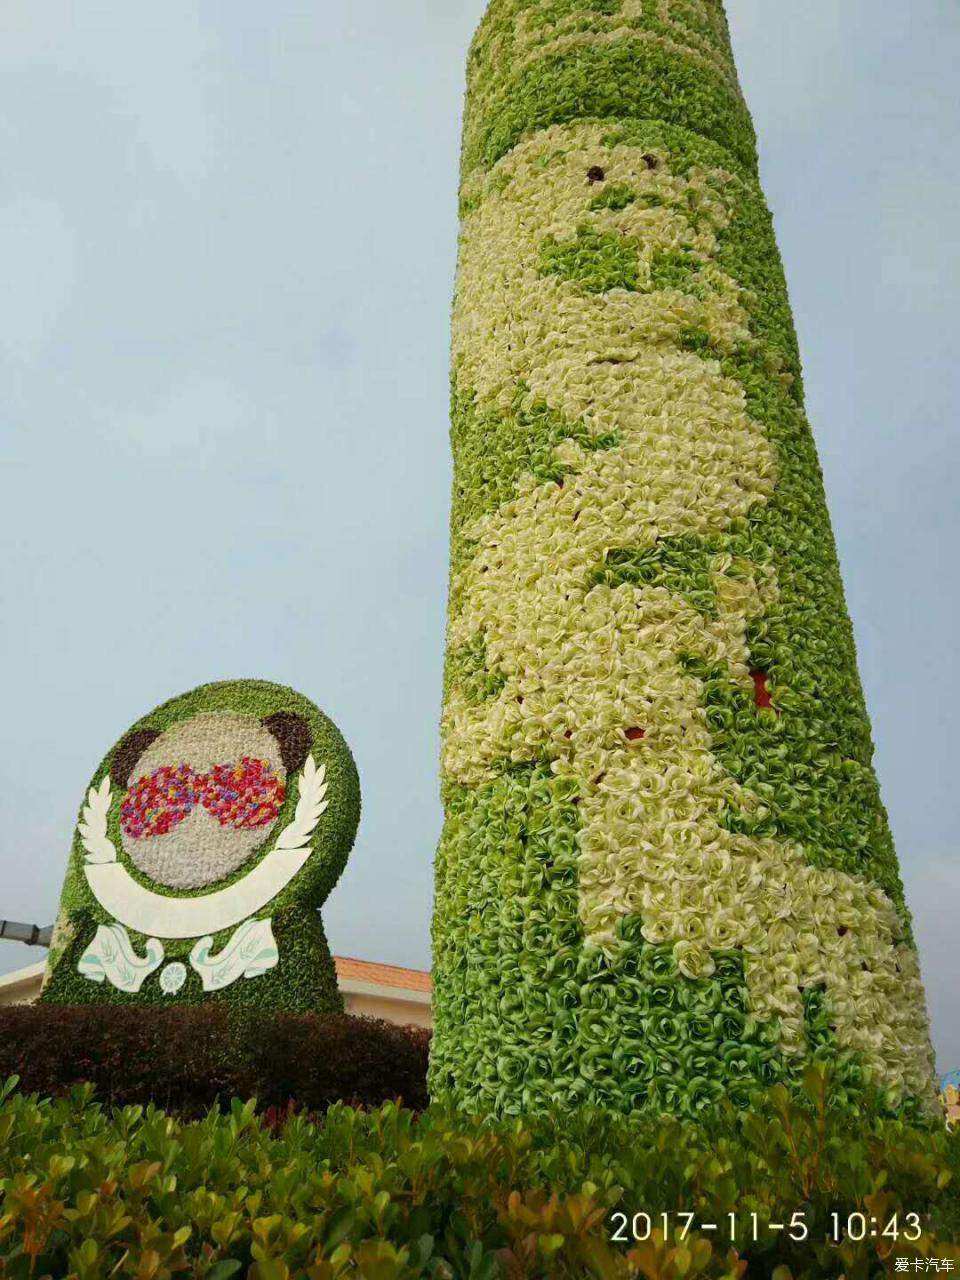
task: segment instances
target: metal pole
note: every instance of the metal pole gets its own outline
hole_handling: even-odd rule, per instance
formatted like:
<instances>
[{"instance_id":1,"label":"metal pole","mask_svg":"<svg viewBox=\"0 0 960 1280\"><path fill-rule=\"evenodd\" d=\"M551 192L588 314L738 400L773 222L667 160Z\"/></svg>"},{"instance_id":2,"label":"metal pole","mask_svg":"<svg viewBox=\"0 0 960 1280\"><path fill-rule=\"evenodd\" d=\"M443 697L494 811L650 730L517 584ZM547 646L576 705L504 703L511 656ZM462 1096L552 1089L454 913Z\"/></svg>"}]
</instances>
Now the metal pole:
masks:
<instances>
[{"instance_id":1,"label":"metal pole","mask_svg":"<svg viewBox=\"0 0 960 1280\"><path fill-rule=\"evenodd\" d=\"M14 921L0 920L0 939L23 942L27 945L49 947L52 933L53 925L41 927L34 924L30 925Z\"/></svg>"}]
</instances>

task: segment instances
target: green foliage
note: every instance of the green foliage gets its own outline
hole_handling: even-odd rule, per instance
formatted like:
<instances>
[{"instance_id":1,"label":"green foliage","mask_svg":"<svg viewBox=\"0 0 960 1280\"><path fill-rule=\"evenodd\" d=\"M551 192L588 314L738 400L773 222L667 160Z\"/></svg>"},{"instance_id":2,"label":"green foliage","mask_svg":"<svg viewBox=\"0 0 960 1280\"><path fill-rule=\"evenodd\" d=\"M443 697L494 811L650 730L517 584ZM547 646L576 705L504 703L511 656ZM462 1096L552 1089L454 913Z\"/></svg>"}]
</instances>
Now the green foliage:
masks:
<instances>
[{"instance_id":1,"label":"green foliage","mask_svg":"<svg viewBox=\"0 0 960 1280\"><path fill-rule=\"evenodd\" d=\"M779 1051L777 1026L749 1016L742 951L714 952L716 971L712 978L690 980L679 973L672 946L645 943L639 917L622 918L620 951L615 962L585 945L577 913L577 783L555 777L544 763L532 768L514 768L486 787L445 786L447 821L437 856L437 890L450 914L434 921L434 1035L430 1059L430 1095L474 1110L518 1114L546 1113L556 1106L598 1106L632 1119L665 1110L696 1119L724 1104L749 1107L757 1090L778 1082L800 1093L804 1062ZM811 1055L834 1069L834 1103L855 1112L870 1085L856 1054L838 1049L821 992L812 990L806 996L806 1026Z\"/></svg>"},{"instance_id":2,"label":"green foliage","mask_svg":"<svg viewBox=\"0 0 960 1280\"><path fill-rule=\"evenodd\" d=\"M702 266L702 261L694 254L683 250L673 252L656 254L651 264L651 275L650 286L653 291L673 289L697 295L698 287L693 278Z\"/></svg>"},{"instance_id":3,"label":"green foliage","mask_svg":"<svg viewBox=\"0 0 960 1280\"><path fill-rule=\"evenodd\" d=\"M557 35L552 23L564 17L563 34L605 32L618 10L596 0L588 5L558 0L542 9L523 0L492 0L470 49L461 177L465 179L477 168L491 166L527 133L559 123L590 118L662 120L723 145L737 165L756 171L756 142L752 123L730 65L725 73L712 62L687 57L677 43L677 31L660 20L657 5L645 6L644 16L619 25L636 27L637 39L624 38L615 43L582 44L558 52L549 44ZM538 12L544 15L542 56L531 58L531 46L517 38L528 16L535 27ZM701 24L700 36L708 32L721 63L731 60L722 10L715 25ZM685 6L681 21L690 29L695 7Z\"/></svg>"},{"instance_id":4,"label":"green foliage","mask_svg":"<svg viewBox=\"0 0 960 1280\"><path fill-rule=\"evenodd\" d=\"M692 656L683 663L686 670L700 678L714 750L732 774L763 799L764 808L755 815L726 808L721 819L726 829L758 837L787 837L803 842L810 863L869 874L904 911L905 926L910 922L903 906L903 890L883 812L878 808L876 779L869 765L836 752L825 761L826 750L816 739L821 717L808 720L789 713L799 702L792 688L780 690L775 682L770 683L776 711L756 707L752 693L736 685L729 673Z\"/></svg>"},{"instance_id":5,"label":"green foliage","mask_svg":"<svg viewBox=\"0 0 960 1280\"><path fill-rule=\"evenodd\" d=\"M154 1280L177 1275L255 1280L364 1278L368 1280L539 1280L665 1280L777 1276L777 1280L866 1280L893 1272L893 1256L960 1260L960 1136L863 1112L854 1119L829 1106L829 1079L815 1068L807 1073L801 1102L774 1088L754 1113L724 1115L708 1126L667 1118L632 1127L595 1113L551 1116L536 1124L483 1121L435 1108L419 1115L390 1104L366 1113L338 1103L319 1121L298 1113L280 1126L239 1098L193 1122L178 1121L152 1105L106 1109L87 1085L54 1102L18 1092L10 1080L0 1095L0 1276L97 1280L109 1276ZM830 1243L832 1214L862 1213L883 1223L917 1213L924 1233L916 1244L884 1238ZM638 1213L670 1215L668 1239L659 1230L646 1242L630 1241L630 1219ZM805 1222L809 1238L797 1242L766 1224L796 1220ZM683 1231L682 1214L724 1225L721 1232Z\"/></svg>"},{"instance_id":6,"label":"green foliage","mask_svg":"<svg viewBox=\"0 0 960 1280\"><path fill-rule=\"evenodd\" d=\"M533 10L531 14L532 21L538 26L545 26L556 22L560 19L578 13L612 15L617 13L621 6L622 0L552 0L547 5Z\"/></svg>"},{"instance_id":7,"label":"green foliage","mask_svg":"<svg viewBox=\"0 0 960 1280\"><path fill-rule=\"evenodd\" d=\"M467 700L476 703L496 696L505 683L505 677L500 673L490 670L487 663L486 646L484 638L481 633L450 654L448 662L449 679L457 685Z\"/></svg>"},{"instance_id":8,"label":"green foliage","mask_svg":"<svg viewBox=\"0 0 960 1280\"><path fill-rule=\"evenodd\" d=\"M639 243L637 239L614 232L602 232L588 226L581 226L573 241L558 241L552 236L541 246L539 267L542 274L573 282L586 293L603 293L619 288L636 292L650 292L675 289L700 296L703 288L694 280L703 263L696 255L684 250L655 254L650 264L649 283L641 284L639 265ZM624 195L614 192L607 207L620 208Z\"/></svg>"},{"instance_id":9,"label":"green foliage","mask_svg":"<svg viewBox=\"0 0 960 1280\"><path fill-rule=\"evenodd\" d=\"M609 183L593 199L590 206L591 210L608 209L619 211L634 203L639 201L646 207L658 207L663 203L655 193L650 193L642 198L627 184Z\"/></svg>"},{"instance_id":10,"label":"green foliage","mask_svg":"<svg viewBox=\"0 0 960 1280\"><path fill-rule=\"evenodd\" d=\"M561 279L574 282L587 293L603 293L618 287L636 292L639 286L638 275L638 243L635 239L610 232L601 232L589 227L580 227L573 242L559 242L552 237L541 246L540 269L543 274L557 275Z\"/></svg>"},{"instance_id":11,"label":"green foliage","mask_svg":"<svg viewBox=\"0 0 960 1280\"><path fill-rule=\"evenodd\" d=\"M596 450L613 447L617 442L616 434L592 432L584 423L571 422L536 396L521 382L516 390L509 414L501 414L489 407L478 405L476 395L463 396L452 390L451 425L451 444L454 457L454 475L451 517L451 609L458 603L455 573L471 555L475 545L466 533L471 522L513 496L518 479L527 473L540 480L562 481L565 471L553 452L559 443L571 439L585 449ZM465 673L475 677L476 668L469 660Z\"/></svg>"},{"instance_id":12,"label":"green foliage","mask_svg":"<svg viewBox=\"0 0 960 1280\"><path fill-rule=\"evenodd\" d=\"M711 570L712 559L730 548L727 535L702 536L681 535L660 539L653 547L640 549L611 549L602 565L593 571L588 581L590 586L602 583L612 587L625 583L640 587L661 587L685 597L693 607L705 617L715 616L717 609L716 589Z\"/></svg>"}]
</instances>

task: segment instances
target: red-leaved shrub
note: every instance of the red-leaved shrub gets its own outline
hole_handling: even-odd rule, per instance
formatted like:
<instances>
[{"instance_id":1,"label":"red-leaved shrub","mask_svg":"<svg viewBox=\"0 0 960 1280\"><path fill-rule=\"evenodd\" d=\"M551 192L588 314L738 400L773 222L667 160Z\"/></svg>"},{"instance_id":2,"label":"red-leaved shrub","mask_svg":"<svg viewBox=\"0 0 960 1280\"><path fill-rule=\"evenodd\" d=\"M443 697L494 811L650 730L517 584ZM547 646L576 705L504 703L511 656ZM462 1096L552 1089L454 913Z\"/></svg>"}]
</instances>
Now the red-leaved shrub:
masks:
<instances>
[{"instance_id":1,"label":"red-leaved shrub","mask_svg":"<svg viewBox=\"0 0 960 1280\"><path fill-rule=\"evenodd\" d=\"M256 1097L261 1107L286 1107L291 1099L299 1109L318 1112L339 1099L371 1107L396 1098L417 1111L427 1105L426 1072L430 1031L349 1015L236 1013L217 1006L143 1011L129 1007L36 1005L0 1009L0 1080L18 1074L22 1091L58 1095L77 1083L92 1082L100 1099L117 1105L153 1103L187 1117L204 1113L216 1099Z\"/></svg>"}]
</instances>

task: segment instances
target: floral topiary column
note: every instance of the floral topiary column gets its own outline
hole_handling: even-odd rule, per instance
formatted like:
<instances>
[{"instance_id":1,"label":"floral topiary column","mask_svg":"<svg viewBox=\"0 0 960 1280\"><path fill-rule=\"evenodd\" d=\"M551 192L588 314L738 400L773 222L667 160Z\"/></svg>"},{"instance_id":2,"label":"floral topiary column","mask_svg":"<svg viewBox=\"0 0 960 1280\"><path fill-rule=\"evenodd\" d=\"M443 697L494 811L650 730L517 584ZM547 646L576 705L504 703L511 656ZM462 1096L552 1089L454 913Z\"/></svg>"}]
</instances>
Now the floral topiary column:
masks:
<instances>
[{"instance_id":1,"label":"floral topiary column","mask_svg":"<svg viewBox=\"0 0 960 1280\"><path fill-rule=\"evenodd\" d=\"M462 228L453 323L453 492L451 585L443 731L445 826L436 862L434 1094L473 1109L512 1113L557 1103L694 1114L723 1096L743 1105L758 1086L796 1082L809 1059L830 1060L850 1102L878 1087L893 1108L928 1107L936 1095L923 991L894 849L871 763L872 745L815 446L804 413L798 353L780 259L758 181L754 132L738 84L720 0L492 0L470 50L461 183Z\"/></svg>"}]
</instances>

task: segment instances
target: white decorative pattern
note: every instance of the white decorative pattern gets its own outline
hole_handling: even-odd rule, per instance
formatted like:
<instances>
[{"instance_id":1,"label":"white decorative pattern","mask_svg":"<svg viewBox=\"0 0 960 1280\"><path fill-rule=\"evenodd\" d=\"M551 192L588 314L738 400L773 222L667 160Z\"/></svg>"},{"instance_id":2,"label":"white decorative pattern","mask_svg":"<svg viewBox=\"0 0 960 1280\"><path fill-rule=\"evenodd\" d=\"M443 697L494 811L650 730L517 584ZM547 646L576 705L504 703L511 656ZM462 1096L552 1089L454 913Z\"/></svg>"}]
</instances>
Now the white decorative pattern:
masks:
<instances>
[{"instance_id":1,"label":"white decorative pattern","mask_svg":"<svg viewBox=\"0 0 960 1280\"><path fill-rule=\"evenodd\" d=\"M82 820L78 828L83 846L87 853L87 863L102 864L116 861L116 850L107 836L107 816L111 799L110 778L108 773L103 779L99 788L91 788L88 794L87 803L82 810Z\"/></svg>"},{"instance_id":2,"label":"white decorative pattern","mask_svg":"<svg viewBox=\"0 0 960 1280\"><path fill-rule=\"evenodd\" d=\"M183 986L188 976L186 966L181 962L177 961L169 964L162 970L159 980L161 989L165 994L172 995L177 993Z\"/></svg>"},{"instance_id":3,"label":"white decorative pattern","mask_svg":"<svg viewBox=\"0 0 960 1280\"><path fill-rule=\"evenodd\" d=\"M163 963L164 951L160 942L151 936L146 943L146 957L139 957L135 953L126 930L121 924L114 923L107 926L99 926L93 940L78 963L78 971L91 981L101 983L105 980L121 991L138 993L145 979Z\"/></svg>"},{"instance_id":4,"label":"white decorative pattern","mask_svg":"<svg viewBox=\"0 0 960 1280\"><path fill-rule=\"evenodd\" d=\"M171 897L153 892L137 882L117 859L116 850L107 835L107 817L110 801L109 776L104 779L99 789L91 789L79 829L82 844L87 853L85 872L90 887L99 902L114 917L140 933L166 938L187 938L216 933L248 919L277 895L305 864L312 852L309 841L328 804L324 765L319 768L310 754L298 779L299 796L294 819L280 834L272 851L243 878L214 893L190 897Z\"/></svg>"},{"instance_id":5,"label":"white decorative pattern","mask_svg":"<svg viewBox=\"0 0 960 1280\"><path fill-rule=\"evenodd\" d=\"M194 947L190 956L191 965L200 976L204 991L214 991L224 989L242 976L249 979L263 974L277 965L279 954L269 920L257 921L249 920L237 929L220 953L211 957L212 936L203 937Z\"/></svg>"},{"instance_id":6,"label":"white decorative pattern","mask_svg":"<svg viewBox=\"0 0 960 1280\"><path fill-rule=\"evenodd\" d=\"M321 816L328 804L326 797L325 766L317 767L312 755L308 755L298 782L299 797L293 822L282 831L276 842L276 849L295 851L307 844Z\"/></svg>"}]
</instances>

